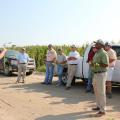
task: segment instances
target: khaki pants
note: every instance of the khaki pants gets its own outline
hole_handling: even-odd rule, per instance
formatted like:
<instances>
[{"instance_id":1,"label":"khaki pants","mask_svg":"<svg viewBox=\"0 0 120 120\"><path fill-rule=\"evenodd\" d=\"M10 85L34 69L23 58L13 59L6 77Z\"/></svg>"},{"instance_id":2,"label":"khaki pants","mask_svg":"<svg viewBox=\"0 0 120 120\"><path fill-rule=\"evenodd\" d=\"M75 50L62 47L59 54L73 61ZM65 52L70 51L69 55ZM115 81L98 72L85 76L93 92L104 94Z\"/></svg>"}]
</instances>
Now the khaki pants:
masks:
<instances>
[{"instance_id":1,"label":"khaki pants","mask_svg":"<svg viewBox=\"0 0 120 120\"><path fill-rule=\"evenodd\" d=\"M68 65L68 76L67 85L65 86L70 87L71 87L71 84L74 77L77 69L77 65Z\"/></svg>"},{"instance_id":2,"label":"khaki pants","mask_svg":"<svg viewBox=\"0 0 120 120\"><path fill-rule=\"evenodd\" d=\"M93 79L93 83L94 91L96 99L97 106L99 107L101 112L105 112L106 106L106 91L105 93L106 89L106 85L105 85L107 77L107 72L102 72L104 73L95 73Z\"/></svg>"},{"instance_id":3,"label":"khaki pants","mask_svg":"<svg viewBox=\"0 0 120 120\"><path fill-rule=\"evenodd\" d=\"M18 76L17 81L19 82L21 80L21 76L22 78L23 82L26 76L26 72L27 64L19 64L18 67ZM23 73L23 74L22 75L22 73Z\"/></svg>"}]
</instances>

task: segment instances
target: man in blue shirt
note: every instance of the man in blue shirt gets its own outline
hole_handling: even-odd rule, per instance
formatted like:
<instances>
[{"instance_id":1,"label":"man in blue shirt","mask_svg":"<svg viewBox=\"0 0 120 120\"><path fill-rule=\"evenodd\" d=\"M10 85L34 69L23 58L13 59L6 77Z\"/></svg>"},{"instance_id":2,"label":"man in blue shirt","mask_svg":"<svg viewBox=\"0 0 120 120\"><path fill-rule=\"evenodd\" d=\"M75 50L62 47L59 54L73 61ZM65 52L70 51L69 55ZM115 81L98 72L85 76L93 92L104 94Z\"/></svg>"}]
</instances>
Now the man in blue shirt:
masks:
<instances>
[{"instance_id":1,"label":"man in blue shirt","mask_svg":"<svg viewBox=\"0 0 120 120\"><path fill-rule=\"evenodd\" d=\"M26 52L25 48L22 48L18 56L18 77L16 83L19 83L21 79L22 76L22 82L23 84L26 76L26 71L27 65L29 58L28 54ZM23 76L22 74L23 72Z\"/></svg>"}]
</instances>

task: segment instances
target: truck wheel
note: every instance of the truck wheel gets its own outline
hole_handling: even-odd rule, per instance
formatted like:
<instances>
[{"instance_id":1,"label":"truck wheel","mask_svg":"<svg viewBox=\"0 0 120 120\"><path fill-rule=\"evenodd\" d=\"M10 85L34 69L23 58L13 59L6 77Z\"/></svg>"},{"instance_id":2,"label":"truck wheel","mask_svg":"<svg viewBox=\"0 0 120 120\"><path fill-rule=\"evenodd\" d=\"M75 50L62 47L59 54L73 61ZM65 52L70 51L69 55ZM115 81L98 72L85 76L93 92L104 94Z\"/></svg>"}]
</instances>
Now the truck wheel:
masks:
<instances>
[{"instance_id":1,"label":"truck wheel","mask_svg":"<svg viewBox=\"0 0 120 120\"><path fill-rule=\"evenodd\" d=\"M66 85L68 77L68 75L67 74L63 74L62 79L62 84L65 85Z\"/></svg>"},{"instance_id":2,"label":"truck wheel","mask_svg":"<svg viewBox=\"0 0 120 120\"><path fill-rule=\"evenodd\" d=\"M69 75L63 75L62 79L62 83L65 85L67 84L68 76ZM75 85L75 82L76 78L74 77L72 81L71 85Z\"/></svg>"},{"instance_id":3,"label":"truck wheel","mask_svg":"<svg viewBox=\"0 0 120 120\"><path fill-rule=\"evenodd\" d=\"M34 72L32 71L28 72L27 71L26 75L30 75Z\"/></svg>"},{"instance_id":4,"label":"truck wheel","mask_svg":"<svg viewBox=\"0 0 120 120\"><path fill-rule=\"evenodd\" d=\"M12 75L12 71L9 71L9 66L5 66L4 70L4 74L7 76L11 76Z\"/></svg>"}]
</instances>

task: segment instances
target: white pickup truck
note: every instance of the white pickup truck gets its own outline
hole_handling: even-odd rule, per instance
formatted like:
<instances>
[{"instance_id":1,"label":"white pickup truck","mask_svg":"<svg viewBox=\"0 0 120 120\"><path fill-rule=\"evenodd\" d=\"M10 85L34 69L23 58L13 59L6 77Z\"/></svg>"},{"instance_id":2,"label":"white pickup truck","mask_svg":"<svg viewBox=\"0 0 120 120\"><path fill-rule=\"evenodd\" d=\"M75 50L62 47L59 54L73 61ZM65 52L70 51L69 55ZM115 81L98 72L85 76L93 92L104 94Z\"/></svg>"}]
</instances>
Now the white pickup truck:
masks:
<instances>
[{"instance_id":1,"label":"white pickup truck","mask_svg":"<svg viewBox=\"0 0 120 120\"><path fill-rule=\"evenodd\" d=\"M88 78L89 64L87 63L88 55L93 45L93 44L89 45L88 45L84 53L84 56L82 57L80 57L78 66L77 67L77 71L75 77L74 81L77 77L77 79L87 80ZM116 51L117 55L117 59L114 72L113 75L112 82L116 82L120 83L120 45L112 45L112 48ZM62 76L64 77L63 80L64 83L66 83L66 79L64 79L66 77Z\"/></svg>"}]
</instances>

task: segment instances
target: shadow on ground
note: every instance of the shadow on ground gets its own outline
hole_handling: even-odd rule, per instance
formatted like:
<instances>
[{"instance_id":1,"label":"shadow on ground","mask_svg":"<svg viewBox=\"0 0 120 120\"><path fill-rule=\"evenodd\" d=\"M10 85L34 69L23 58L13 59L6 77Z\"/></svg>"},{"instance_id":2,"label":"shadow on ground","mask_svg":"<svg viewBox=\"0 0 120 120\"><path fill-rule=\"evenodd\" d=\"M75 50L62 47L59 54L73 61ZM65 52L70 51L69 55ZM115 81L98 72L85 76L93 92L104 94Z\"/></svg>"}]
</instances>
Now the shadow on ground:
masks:
<instances>
[{"instance_id":1,"label":"shadow on ground","mask_svg":"<svg viewBox=\"0 0 120 120\"><path fill-rule=\"evenodd\" d=\"M76 113L71 113L59 115L49 115L37 118L34 120L77 120L80 119L78 120L82 119L81 120L92 117L91 115L90 117L90 112L78 112Z\"/></svg>"},{"instance_id":2,"label":"shadow on ground","mask_svg":"<svg viewBox=\"0 0 120 120\"><path fill-rule=\"evenodd\" d=\"M55 84L55 82L53 82L53 85L44 85L40 83L33 82L33 83L20 84L16 84L12 85L11 84L7 87L3 89L6 89L11 88L19 91L23 91L27 93L33 92L38 93L43 93L46 95L42 96L42 97L47 100L47 99L56 97L61 98L60 101L50 100L52 101L48 104L50 104L54 105L63 103L66 104L77 104L81 102L86 102L89 107L91 108L93 105L95 101L95 97L93 93L85 93L85 84L84 86L83 82L77 82L75 86L71 86L73 87L69 90L65 90L65 86L56 87ZM119 86L118 84L113 87L113 98L111 99L107 99L107 106L112 106L113 110L110 111L120 111L120 104L118 105L113 103L118 103L118 101L120 98L120 84ZM5 84L7 84L6 82ZM53 115L52 117L54 117ZM44 118L42 119L44 120Z\"/></svg>"}]
</instances>

